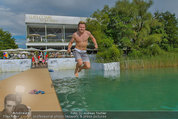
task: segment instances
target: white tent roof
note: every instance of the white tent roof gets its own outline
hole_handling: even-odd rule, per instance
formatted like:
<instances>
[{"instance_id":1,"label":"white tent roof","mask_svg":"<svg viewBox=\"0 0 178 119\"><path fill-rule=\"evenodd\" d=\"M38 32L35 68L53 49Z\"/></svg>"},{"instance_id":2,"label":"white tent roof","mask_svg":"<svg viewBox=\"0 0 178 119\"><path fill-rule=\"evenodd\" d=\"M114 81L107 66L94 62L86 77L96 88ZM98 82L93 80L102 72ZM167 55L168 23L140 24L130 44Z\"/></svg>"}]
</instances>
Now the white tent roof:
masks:
<instances>
[{"instance_id":1,"label":"white tent roof","mask_svg":"<svg viewBox=\"0 0 178 119\"><path fill-rule=\"evenodd\" d=\"M18 51L22 51L27 50L22 48L18 48L13 50Z\"/></svg>"},{"instance_id":2,"label":"white tent roof","mask_svg":"<svg viewBox=\"0 0 178 119\"><path fill-rule=\"evenodd\" d=\"M27 48L26 51L38 51L38 49L34 48Z\"/></svg>"},{"instance_id":3,"label":"white tent roof","mask_svg":"<svg viewBox=\"0 0 178 119\"><path fill-rule=\"evenodd\" d=\"M62 52L67 52L67 50L63 49L58 51Z\"/></svg>"},{"instance_id":4,"label":"white tent roof","mask_svg":"<svg viewBox=\"0 0 178 119\"><path fill-rule=\"evenodd\" d=\"M50 48L48 49L42 51L58 51L58 50Z\"/></svg>"}]
</instances>

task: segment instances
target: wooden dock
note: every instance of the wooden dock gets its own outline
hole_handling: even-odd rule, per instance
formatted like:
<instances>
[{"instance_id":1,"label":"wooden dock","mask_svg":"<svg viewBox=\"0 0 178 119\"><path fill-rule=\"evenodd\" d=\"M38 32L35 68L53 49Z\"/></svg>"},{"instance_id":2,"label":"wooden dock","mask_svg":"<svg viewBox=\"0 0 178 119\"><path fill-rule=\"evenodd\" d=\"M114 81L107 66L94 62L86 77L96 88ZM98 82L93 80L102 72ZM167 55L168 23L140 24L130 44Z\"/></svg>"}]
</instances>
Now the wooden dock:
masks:
<instances>
[{"instance_id":1,"label":"wooden dock","mask_svg":"<svg viewBox=\"0 0 178 119\"><path fill-rule=\"evenodd\" d=\"M0 81L0 111L4 109L4 99L6 95L10 94L14 94L16 93L15 90L16 86L20 85L24 87L25 88L25 92L22 95L22 104L24 104L30 107L32 111L61 111L62 113L62 110L54 88L52 82L50 75L47 68L44 68L40 69L31 69L20 73L16 75ZM29 94L30 91L35 89L45 91L45 94Z\"/></svg>"}]
</instances>

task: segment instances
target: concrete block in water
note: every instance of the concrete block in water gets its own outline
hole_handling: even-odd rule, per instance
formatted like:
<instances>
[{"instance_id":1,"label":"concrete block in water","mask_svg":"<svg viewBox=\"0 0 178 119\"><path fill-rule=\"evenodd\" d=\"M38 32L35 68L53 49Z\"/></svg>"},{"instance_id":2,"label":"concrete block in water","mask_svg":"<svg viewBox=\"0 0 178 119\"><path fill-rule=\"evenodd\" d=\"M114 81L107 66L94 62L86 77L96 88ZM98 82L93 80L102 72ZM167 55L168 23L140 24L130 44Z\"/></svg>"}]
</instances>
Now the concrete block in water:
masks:
<instances>
[{"instance_id":1,"label":"concrete block in water","mask_svg":"<svg viewBox=\"0 0 178 119\"><path fill-rule=\"evenodd\" d=\"M74 69L75 69L76 64L75 59L76 58L51 58L49 59L48 60L48 69L57 70Z\"/></svg>"},{"instance_id":2,"label":"concrete block in water","mask_svg":"<svg viewBox=\"0 0 178 119\"><path fill-rule=\"evenodd\" d=\"M91 69L95 70L99 70L110 71L120 71L120 62L113 62L109 63L91 63Z\"/></svg>"},{"instance_id":3,"label":"concrete block in water","mask_svg":"<svg viewBox=\"0 0 178 119\"><path fill-rule=\"evenodd\" d=\"M19 71L23 71L27 70L31 68L31 59L3 59L1 60L0 61L0 72L10 72Z\"/></svg>"}]
</instances>

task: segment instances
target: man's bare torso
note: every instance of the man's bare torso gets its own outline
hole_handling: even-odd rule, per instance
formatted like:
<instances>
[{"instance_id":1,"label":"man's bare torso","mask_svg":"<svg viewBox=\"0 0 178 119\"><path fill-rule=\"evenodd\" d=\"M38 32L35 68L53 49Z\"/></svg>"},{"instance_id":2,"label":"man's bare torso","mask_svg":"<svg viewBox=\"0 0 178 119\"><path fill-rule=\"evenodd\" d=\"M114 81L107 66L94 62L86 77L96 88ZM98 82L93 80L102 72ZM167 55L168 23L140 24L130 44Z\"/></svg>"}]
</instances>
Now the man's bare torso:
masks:
<instances>
[{"instance_id":1,"label":"man's bare torso","mask_svg":"<svg viewBox=\"0 0 178 119\"><path fill-rule=\"evenodd\" d=\"M75 40L76 44L75 48L76 48L80 50L86 50L87 49L88 41L89 36L90 38L91 33L88 31L86 31L82 34L78 33L80 32L75 32L73 35L73 36Z\"/></svg>"}]
</instances>

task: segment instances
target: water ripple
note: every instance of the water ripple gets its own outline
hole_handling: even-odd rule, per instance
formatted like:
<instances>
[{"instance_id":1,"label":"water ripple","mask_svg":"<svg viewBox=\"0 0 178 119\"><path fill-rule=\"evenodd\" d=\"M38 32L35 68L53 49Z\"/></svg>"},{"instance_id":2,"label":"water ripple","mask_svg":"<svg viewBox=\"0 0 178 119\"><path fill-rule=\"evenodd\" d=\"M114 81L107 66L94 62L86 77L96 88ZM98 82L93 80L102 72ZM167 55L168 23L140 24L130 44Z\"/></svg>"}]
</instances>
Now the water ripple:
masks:
<instances>
[{"instance_id":1,"label":"water ripple","mask_svg":"<svg viewBox=\"0 0 178 119\"><path fill-rule=\"evenodd\" d=\"M77 80L74 78L62 78L64 79L59 79L53 80L54 87L55 87L58 97L61 103L61 108L62 106L63 111L82 111L86 110L86 107L88 107L86 100L85 93L86 90L89 90L89 82L86 78L82 79L77 79ZM85 86L85 89L82 87Z\"/></svg>"}]
</instances>

